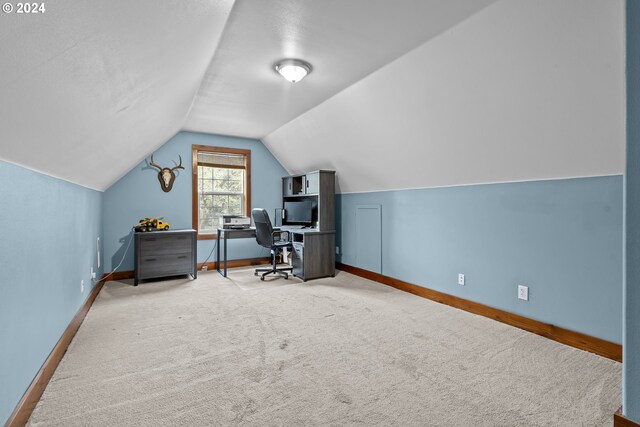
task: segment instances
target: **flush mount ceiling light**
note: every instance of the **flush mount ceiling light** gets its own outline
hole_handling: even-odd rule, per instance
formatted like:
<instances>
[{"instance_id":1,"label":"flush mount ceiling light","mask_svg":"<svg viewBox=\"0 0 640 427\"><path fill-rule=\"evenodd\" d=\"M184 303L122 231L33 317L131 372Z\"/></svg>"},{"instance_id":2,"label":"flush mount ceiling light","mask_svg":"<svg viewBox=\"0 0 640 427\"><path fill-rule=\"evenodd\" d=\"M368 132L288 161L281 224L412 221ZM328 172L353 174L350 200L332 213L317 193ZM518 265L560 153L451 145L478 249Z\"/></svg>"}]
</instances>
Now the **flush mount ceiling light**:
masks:
<instances>
[{"instance_id":1,"label":"flush mount ceiling light","mask_svg":"<svg viewBox=\"0 0 640 427\"><path fill-rule=\"evenodd\" d=\"M298 82L304 78L307 74L311 72L312 68L310 64L304 61L297 59L285 59L276 63L274 67L276 71L280 74L287 80L292 83Z\"/></svg>"}]
</instances>

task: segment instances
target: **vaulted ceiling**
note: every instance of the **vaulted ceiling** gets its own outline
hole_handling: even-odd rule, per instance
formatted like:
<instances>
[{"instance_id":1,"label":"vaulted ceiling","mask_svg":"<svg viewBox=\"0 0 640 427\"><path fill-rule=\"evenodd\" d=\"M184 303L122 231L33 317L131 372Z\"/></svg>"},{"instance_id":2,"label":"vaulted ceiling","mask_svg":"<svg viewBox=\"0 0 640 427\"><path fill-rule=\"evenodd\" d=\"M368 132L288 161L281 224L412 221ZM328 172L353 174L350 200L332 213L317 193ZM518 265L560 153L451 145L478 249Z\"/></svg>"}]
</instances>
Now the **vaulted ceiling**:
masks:
<instances>
[{"instance_id":1,"label":"vaulted ceiling","mask_svg":"<svg viewBox=\"0 0 640 427\"><path fill-rule=\"evenodd\" d=\"M70 0L46 3L45 13L24 15L13 13L0 15L0 67L2 79L0 83L0 158L95 189L104 190L148 154L182 128L195 95L220 39L233 4L233 0L187 1Z\"/></svg>"},{"instance_id":2,"label":"vaulted ceiling","mask_svg":"<svg viewBox=\"0 0 640 427\"><path fill-rule=\"evenodd\" d=\"M203 81L185 126L186 130L259 138L263 137L403 54L455 25L496 0L322 0L236 0L224 34ZM299 84L292 85L274 73L274 63L283 58L301 58L311 63L315 71Z\"/></svg>"},{"instance_id":3,"label":"vaulted ceiling","mask_svg":"<svg viewBox=\"0 0 640 427\"><path fill-rule=\"evenodd\" d=\"M71 0L47 3L45 13L27 15L14 13L0 15L0 158L95 189L104 190L180 129L261 138L373 71L483 8L493 0L322 0L209 0L187 1ZM294 86L281 79L272 69L274 62L284 57L301 57L311 62L315 69L306 81Z\"/></svg>"},{"instance_id":4,"label":"vaulted ceiling","mask_svg":"<svg viewBox=\"0 0 640 427\"><path fill-rule=\"evenodd\" d=\"M591 2L576 0L392 0L203 0L184 1L68 0L46 4L46 13L23 15L12 13L0 17L0 158L101 191L108 187L180 130L260 138L289 171L326 167L338 168L343 190L354 191L474 182L493 179L480 164L470 175L450 173L457 154L475 146L470 155L498 156L513 150L516 161L504 172L504 180L536 178L524 165L528 160L544 161L551 152L559 154L545 173L551 176L615 172L621 168L623 123L622 44L622 0ZM301 82L291 85L274 72L273 63L288 56L310 61L314 71ZM433 175L406 175L394 180L377 173L390 160L419 168L425 159ZM576 152L586 167L567 167ZM594 165L585 160L588 153L597 155ZM530 144L546 147L538 156ZM556 143L569 141L566 149L557 149ZM531 118L543 111L541 123ZM371 158L368 167L361 160Z\"/></svg>"}]
</instances>

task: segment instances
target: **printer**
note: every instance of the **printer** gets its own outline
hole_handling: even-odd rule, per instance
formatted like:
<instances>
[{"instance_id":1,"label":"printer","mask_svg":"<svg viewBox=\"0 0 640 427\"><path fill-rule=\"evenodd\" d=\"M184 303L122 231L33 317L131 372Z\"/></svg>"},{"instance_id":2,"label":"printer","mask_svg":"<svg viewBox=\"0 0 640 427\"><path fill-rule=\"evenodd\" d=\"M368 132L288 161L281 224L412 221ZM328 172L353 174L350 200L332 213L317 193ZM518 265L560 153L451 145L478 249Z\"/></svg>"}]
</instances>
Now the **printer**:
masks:
<instances>
[{"instance_id":1,"label":"printer","mask_svg":"<svg viewBox=\"0 0 640 427\"><path fill-rule=\"evenodd\" d=\"M249 228L252 220L248 217L235 215L223 215L220 219L220 227L227 229L240 229Z\"/></svg>"}]
</instances>

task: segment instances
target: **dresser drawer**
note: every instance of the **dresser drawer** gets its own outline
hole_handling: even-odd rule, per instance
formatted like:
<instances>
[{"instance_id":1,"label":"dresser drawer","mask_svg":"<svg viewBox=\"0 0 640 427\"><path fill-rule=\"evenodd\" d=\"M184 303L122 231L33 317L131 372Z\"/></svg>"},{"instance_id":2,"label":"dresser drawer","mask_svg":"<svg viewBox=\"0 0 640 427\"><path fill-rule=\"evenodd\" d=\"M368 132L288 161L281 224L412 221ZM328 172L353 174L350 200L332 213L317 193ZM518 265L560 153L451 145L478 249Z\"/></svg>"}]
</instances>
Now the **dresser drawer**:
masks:
<instances>
[{"instance_id":1,"label":"dresser drawer","mask_svg":"<svg viewBox=\"0 0 640 427\"><path fill-rule=\"evenodd\" d=\"M141 279L152 277L157 277L170 274L175 275L191 273L193 270L193 260L190 253L183 253L185 254L161 255L153 255L141 256L139 268L139 275Z\"/></svg>"},{"instance_id":2,"label":"dresser drawer","mask_svg":"<svg viewBox=\"0 0 640 427\"><path fill-rule=\"evenodd\" d=\"M193 236L184 234L177 235L155 235L141 236L140 241L140 252L142 256L151 254L156 255L168 255L177 253L190 252L193 244Z\"/></svg>"}]
</instances>

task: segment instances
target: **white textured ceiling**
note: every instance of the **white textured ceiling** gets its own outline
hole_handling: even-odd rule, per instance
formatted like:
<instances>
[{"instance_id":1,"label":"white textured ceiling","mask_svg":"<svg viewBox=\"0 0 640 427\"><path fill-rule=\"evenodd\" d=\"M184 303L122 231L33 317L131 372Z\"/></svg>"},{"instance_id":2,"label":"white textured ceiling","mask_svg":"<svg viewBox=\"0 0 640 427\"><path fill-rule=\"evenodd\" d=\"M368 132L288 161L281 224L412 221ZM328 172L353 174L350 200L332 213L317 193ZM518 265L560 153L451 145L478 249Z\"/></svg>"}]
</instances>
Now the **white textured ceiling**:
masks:
<instances>
[{"instance_id":1,"label":"white textured ceiling","mask_svg":"<svg viewBox=\"0 0 640 427\"><path fill-rule=\"evenodd\" d=\"M295 0L213 0L186 1L69 0L47 3L44 14L1 14L0 18L0 159L103 191L181 129L249 137L263 137L399 56L464 19L496 0ZM305 80L293 86L273 72L273 62L284 57L299 57L312 62L315 71Z\"/></svg>"},{"instance_id":2,"label":"white textured ceiling","mask_svg":"<svg viewBox=\"0 0 640 427\"><path fill-rule=\"evenodd\" d=\"M0 158L92 188L103 190L182 128L196 92L221 36L234 0L159 1L151 0L67 0L46 2L46 12L39 14L0 13Z\"/></svg>"},{"instance_id":3,"label":"white textured ceiling","mask_svg":"<svg viewBox=\"0 0 640 427\"><path fill-rule=\"evenodd\" d=\"M0 158L101 191L108 187L181 129L260 138L290 172L323 167L337 169L343 192L490 181L618 173L623 155L623 44L622 1L544 0L392 0L91 0L62 0L46 4L46 13L30 15L0 14ZM292 56L309 61L315 69L304 81L291 85L272 70L275 60ZM390 162L402 165L381 176L380 171Z\"/></svg>"},{"instance_id":4,"label":"white textured ceiling","mask_svg":"<svg viewBox=\"0 0 640 427\"><path fill-rule=\"evenodd\" d=\"M185 130L249 137L261 138L391 61L470 16L496 0L237 0L221 42L201 86L185 126ZM304 81L291 85L274 72L273 65L277 60L290 57L304 59L312 64L314 70Z\"/></svg>"},{"instance_id":5,"label":"white textured ceiling","mask_svg":"<svg viewBox=\"0 0 640 427\"><path fill-rule=\"evenodd\" d=\"M544 0L503 0L486 8L469 19L385 66L263 138L263 142L292 174L318 169L336 169L340 193L502 182L526 181L621 174L624 170L625 124L624 53L624 1Z\"/></svg>"}]
</instances>

